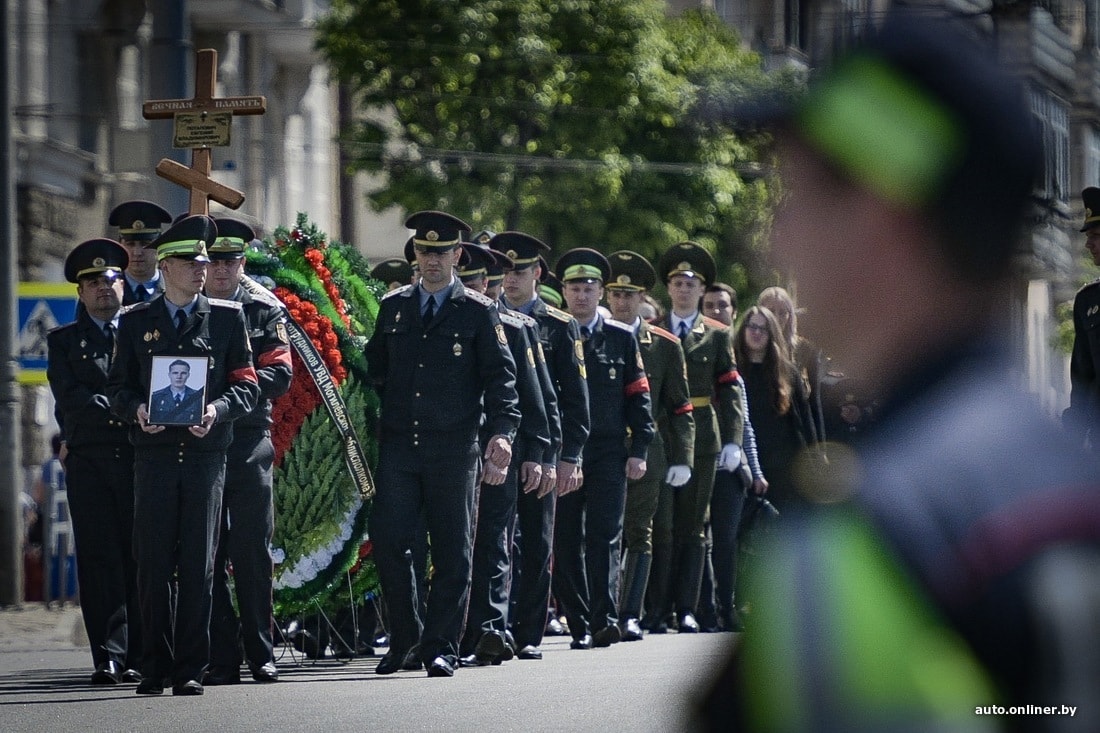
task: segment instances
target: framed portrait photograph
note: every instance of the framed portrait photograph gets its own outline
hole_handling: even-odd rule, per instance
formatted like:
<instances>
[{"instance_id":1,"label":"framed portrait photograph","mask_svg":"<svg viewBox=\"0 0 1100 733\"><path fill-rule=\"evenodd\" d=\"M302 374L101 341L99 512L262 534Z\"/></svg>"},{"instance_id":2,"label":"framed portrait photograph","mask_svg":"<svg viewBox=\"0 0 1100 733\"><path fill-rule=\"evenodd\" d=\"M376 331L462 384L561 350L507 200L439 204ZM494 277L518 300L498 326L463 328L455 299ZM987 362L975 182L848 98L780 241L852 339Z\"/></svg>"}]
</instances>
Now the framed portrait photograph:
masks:
<instances>
[{"instance_id":1,"label":"framed portrait photograph","mask_svg":"<svg viewBox=\"0 0 1100 733\"><path fill-rule=\"evenodd\" d=\"M208 362L208 357L153 356L148 407L150 424L172 426L191 426L200 425L205 408L205 397Z\"/></svg>"}]
</instances>

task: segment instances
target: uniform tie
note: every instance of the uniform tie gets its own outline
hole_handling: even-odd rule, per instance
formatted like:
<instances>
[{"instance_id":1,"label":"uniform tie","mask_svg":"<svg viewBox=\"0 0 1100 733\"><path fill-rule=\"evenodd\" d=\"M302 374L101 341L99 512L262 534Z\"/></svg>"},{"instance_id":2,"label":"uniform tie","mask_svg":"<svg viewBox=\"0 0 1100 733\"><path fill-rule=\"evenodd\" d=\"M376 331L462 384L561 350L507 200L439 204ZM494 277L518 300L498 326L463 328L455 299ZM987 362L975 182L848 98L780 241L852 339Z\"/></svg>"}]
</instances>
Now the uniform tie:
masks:
<instances>
[{"instance_id":1,"label":"uniform tie","mask_svg":"<svg viewBox=\"0 0 1100 733\"><path fill-rule=\"evenodd\" d=\"M586 341L590 338L591 334L591 328L586 325L581 327L581 332L582 340Z\"/></svg>"},{"instance_id":2,"label":"uniform tie","mask_svg":"<svg viewBox=\"0 0 1100 733\"><path fill-rule=\"evenodd\" d=\"M689 330L688 326L686 321L681 321L679 327L679 338L682 340L686 340Z\"/></svg>"},{"instance_id":3,"label":"uniform tie","mask_svg":"<svg viewBox=\"0 0 1100 733\"><path fill-rule=\"evenodd\" d=\"M434 296L429 296L423 315L423 324L426 328L434 317L435 313L435 300Z\"/></svg>"},{"instance_id":4,"label":"uniform tie","mask_svg":"<svg viewBox=\"0 0 1100 733\"><path fill-rule=\"evenodd\" d=\"M110 321L104 324L103 330L106 341L106 350L108 367L110 367L114 355L115 345L115 327Z\"/></svg>"},{"instance_id":5,"label":"uniform tie","mask_svg":"<svg viewBox=\"0 0 1100 733\"><path fill-rule=\"evenodd\" d=\"M175 397L175 405L178 409L181 405L182 399L181 395L177 394Z\"/></svg>"},{"instance_id":6,"label":"uniform tie","mask_svg":"<svg viewBox=\"0 0 1100 733\"><path fill-rule=\"evenodd\" d=\"M138 282L134 287L134 292L135 298L137 302L143 302L147 299L148 293L143 283Z\"/></svg>"},{"instance_id":7,"label":"uniform tie","mask_svg":"<svg viewBox=\"0 0 1100 733\"><path fill-rule=\"evenodd\" d=\"M182 308L176 311L175 319L178 335L183 332L187 319L187 315Z\"/></svg>"}]
</instances>

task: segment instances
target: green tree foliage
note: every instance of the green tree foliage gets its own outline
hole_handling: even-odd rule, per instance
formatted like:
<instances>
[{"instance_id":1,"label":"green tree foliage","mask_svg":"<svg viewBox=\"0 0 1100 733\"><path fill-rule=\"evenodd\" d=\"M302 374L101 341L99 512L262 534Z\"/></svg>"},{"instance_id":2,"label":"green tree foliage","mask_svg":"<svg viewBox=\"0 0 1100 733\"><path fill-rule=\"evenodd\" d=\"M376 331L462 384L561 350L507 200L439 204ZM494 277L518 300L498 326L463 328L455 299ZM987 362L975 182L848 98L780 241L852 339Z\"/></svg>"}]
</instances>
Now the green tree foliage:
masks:
<instances>
[{"instance_id":1,"label":"green tree foliage","mask_svg":"<svg viewBox=\"0 0 1100 733\"><path fill-rule=\"evenodd\" d=\"M320 22L318 47L354 96L362 117L344 136L355 169L385 173L386 185L368 196L376 211L396 204L406 210L441 208L461 216L478 229L520 229L545 239L559 253L574 246L593 246L606 252L627 247L652 257L677 240L695 239L715 251L724 277L743 287L745 275L734 263L755 262L768 219L769 191L760 175L761 141L739 136L719 116L700 114L705 104L771 85L757 55L743 50L735 34L711 13L693 12L671 19L660 0L334 0L330 14Z\"/></svg>"}]
</instances>

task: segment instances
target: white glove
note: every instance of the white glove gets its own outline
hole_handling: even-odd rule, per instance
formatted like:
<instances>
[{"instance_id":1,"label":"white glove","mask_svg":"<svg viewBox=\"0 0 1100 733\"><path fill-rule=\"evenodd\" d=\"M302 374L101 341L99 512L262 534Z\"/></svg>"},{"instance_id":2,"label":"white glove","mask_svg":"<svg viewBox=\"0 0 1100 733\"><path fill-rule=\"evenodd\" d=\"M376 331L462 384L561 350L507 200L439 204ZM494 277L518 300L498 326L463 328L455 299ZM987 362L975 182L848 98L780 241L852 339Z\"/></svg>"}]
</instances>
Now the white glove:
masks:
<instances>
[{"instance_id":1,"label":"white glove","mask_svg":"<svg viewBox=\"0 0 1100 733\"><path fill-rule=\"evenodd\" d=\"M741 448L736 444L731 443L723 446L718 459L718 470L733 471L737 469L741 462Z\"/></svg>"},{"instance_id":2,"label":"white glove","mask_svg":"<svg viewBox=\"0 0 1100 733\"><path fill-rule=\"evenodd\" d=\"M689 466L685 465L674 465L669 467L665 480L666 483L675 488L680 487L687 483L691 476L691 470Z\"/></svg>"}]
</instances>

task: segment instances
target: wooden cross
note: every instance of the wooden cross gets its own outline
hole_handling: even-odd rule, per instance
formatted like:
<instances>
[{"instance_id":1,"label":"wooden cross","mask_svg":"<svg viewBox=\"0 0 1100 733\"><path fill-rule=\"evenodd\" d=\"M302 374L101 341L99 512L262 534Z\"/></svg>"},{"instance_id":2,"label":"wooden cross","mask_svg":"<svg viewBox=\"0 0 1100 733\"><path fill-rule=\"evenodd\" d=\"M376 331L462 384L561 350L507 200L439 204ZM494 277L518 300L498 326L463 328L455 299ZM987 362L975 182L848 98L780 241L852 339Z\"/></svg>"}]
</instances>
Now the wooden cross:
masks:
<instances>
[{"instance_id":1,"label":"wooden cross","mask_svg":"<svg viewBox=\"0 0 1100 733\"><path fill-rule=\"evenodd\" d=\"M158 100L146 101L143 105L143 118L148 119L163 119L172 118L181 113L198 113L203 117L212 112L230 112L233 116L265 114L267 100L262 96L228 97L218 98L214 96L216 87L217 53L215 49L202 49L197 52L195 95L192 99ZM212 159L209 144L192 148L192 160L190 168L168 158L161 159L155 170L159 176L188 189L190 193L189 214L208 214L210 198L232 209L240 208L244 200L244 193L211 179Z\"/></svg>"}]
</instances>

